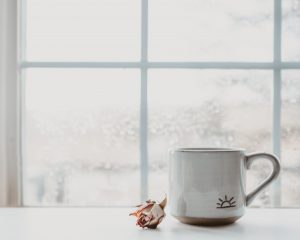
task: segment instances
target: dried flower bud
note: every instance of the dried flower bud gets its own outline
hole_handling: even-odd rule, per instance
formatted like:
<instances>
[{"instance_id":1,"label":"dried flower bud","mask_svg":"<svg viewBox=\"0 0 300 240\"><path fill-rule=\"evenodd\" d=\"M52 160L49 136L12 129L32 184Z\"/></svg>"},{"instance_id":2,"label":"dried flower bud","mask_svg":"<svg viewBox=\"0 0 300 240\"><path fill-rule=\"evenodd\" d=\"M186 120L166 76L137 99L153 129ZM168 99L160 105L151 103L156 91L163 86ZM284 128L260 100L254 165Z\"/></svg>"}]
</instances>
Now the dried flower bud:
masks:
<instances>
[{"instance_id":1,"label":"dried flower bud","mask_svg":"<svg viewBox=\"0 0 300 240\"><path fill-rule=\"evenodd\" d=\"M130 214L130 216L132 215L137 217L137 220L136 225L137 225L143 228L145 227L153 229L155 229L161 222L165 216L165 214L164 209L167 203L167 198L165 197L163 201L159 203L157 203L154 201L149 200L144 204L139 205L136 207L139 207L136 211Z\"/></svg>"}]
</instances>

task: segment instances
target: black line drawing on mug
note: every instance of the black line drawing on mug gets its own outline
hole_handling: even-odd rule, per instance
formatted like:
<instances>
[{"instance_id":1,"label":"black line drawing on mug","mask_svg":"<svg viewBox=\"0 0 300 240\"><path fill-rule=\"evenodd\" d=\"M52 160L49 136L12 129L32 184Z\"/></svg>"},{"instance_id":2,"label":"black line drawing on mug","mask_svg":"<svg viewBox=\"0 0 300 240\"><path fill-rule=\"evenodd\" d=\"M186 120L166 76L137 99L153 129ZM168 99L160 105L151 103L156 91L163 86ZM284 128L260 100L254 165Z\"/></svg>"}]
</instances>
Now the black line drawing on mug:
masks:
<instances>
[{"instance_id":1,"label":"black line drawing on mug","mask_svg":"<svg viewBox=\"0 0 300 240\"><path fill-rule=\"evenodd\" d=\"M227 196L226 194L224 199L220 198L218 198L219 202L217 203L215 204L217 204L217 208L229 208L236 207L236 201L233 200L235 200L234 197L232 197L229 199L228 200Z\"/></svg>"}]
</instances>

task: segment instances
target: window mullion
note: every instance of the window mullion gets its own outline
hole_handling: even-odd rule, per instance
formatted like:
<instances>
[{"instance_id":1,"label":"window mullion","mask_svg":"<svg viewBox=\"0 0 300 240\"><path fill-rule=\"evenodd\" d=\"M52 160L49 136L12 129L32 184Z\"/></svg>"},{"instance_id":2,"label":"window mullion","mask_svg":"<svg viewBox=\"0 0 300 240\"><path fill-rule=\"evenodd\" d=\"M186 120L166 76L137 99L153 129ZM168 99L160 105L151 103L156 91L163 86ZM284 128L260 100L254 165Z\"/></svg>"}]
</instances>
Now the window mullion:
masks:
<instances>
[{"instance_id":1,"label":"window mullion","mask_svg":"<svg viewBox=\"0 0 300 240\"><path fill-rule=\"evenodd\" d=\"M282 12L281 5L281 0L274 0L274 63L273 86L273 131L272 135L273 141L273 151L280 159L281 155L281 33L282 17L281 10ZM281 182L280 177L273 186L272 189L272 204L275 208L281 205Z\"/></svg>"},{"instance_id":2,"label":"window mullion","mask_svg":"<svg viewBox=\"0 0 300 240\"><path fill-rule=\"evenodd\" d=\"M271 62L149 62L146 60L136 62L59 62L61 61L54 62L41 62L23 61L19 64L21 68L146 68L144 69L153 68L164 68L203 69L252 69L256 70L263 69L300 69L300 62L279 62L281 61Z\"/></svg>"},{"instance_id":3,"label":"window mullion","mask_svg":"<svg viewBox=\"0 0 300 240\"><path fill-rule=\"evenodd\" d=\"M141 191L140 189L141 196L141 200L143 201L147 200L148 196L148 117L147 94L147 78L148 44L148 0L142 0L141 9L142 14L141 15L141 58L141 87L140 98L141 96L140 103L140 167Z\"/></svg>"}]
</instances>

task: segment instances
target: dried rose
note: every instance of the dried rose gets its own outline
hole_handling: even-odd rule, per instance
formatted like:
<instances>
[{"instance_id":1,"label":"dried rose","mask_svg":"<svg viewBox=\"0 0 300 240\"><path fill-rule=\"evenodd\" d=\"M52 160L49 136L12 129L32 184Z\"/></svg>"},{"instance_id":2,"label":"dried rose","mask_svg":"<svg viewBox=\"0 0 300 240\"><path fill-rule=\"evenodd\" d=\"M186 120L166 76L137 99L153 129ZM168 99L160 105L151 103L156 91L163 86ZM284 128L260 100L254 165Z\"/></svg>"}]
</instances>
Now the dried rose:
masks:
<instances>
[{"instance_id":1,"label":"dried rose","mask_svg":"<svg viewBox=\"0 0 300 240\"><path fill-rule=\"evenodd\" d=\"M158 224L160 224L163 219L165 215L164 209L167 203L167 198L165 197L163 201L159 203L157 203L154 201L149 200L144 204L139 205L136 207L139 207L136 211L130 214L130 216L132 215L137 217L138 218L136 224L137 225L143 228L145 227L153 229L157 228Z\"/></svg>"}]
</instances>

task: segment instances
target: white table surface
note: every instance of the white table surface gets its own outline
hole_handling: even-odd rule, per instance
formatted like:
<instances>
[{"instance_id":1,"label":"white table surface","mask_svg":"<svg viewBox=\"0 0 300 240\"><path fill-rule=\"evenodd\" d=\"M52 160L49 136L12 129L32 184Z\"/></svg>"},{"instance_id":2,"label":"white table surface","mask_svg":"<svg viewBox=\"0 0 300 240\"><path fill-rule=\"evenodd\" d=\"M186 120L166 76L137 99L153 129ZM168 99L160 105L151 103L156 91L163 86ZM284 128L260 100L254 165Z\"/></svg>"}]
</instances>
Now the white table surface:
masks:
<instances>
[{"instance_id":1,"label":"white table surface","mask_svg":"<svg viewBox=\"0 0 300 240\"><path fill-rule=\"evenodd\" d=\"M244 239L261 239L265 240L270 239L274 240L281 239L291 240L295 239L300 240L300 209L248 209L244 217L234 224L221 227L201 227L182 224L168 215L156 230L142 229L135 225L135 218L128 216L132 209L122 208L0 208L0 239L3 240L88 240L107 240L114 239L121 240L125 239L132 240L153 240L202 239L212 240L221 239Z\"/></svg>"}]
</instances>

